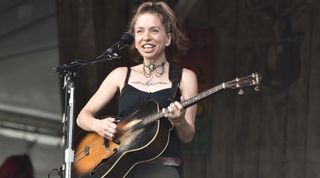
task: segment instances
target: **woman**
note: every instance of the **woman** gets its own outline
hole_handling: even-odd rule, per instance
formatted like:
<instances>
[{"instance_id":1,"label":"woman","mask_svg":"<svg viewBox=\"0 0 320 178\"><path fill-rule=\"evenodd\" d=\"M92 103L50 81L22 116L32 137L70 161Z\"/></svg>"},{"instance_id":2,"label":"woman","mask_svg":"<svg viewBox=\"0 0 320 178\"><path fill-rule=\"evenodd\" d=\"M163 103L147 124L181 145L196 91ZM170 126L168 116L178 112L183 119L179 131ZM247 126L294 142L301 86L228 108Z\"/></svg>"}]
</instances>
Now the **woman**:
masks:
<instances>
[{"instance_id":1,"label":"woman","mask_svg":"<svg viewBox=\"0 0 320 178\"><path fill-rule=\"evenodd\" d=\"M174 128L170 133L170 140L168 145L160 157L152 161L136 165L126 177L133 178L154 178L158 177L175 178L179 178L181 165L180 143L187 143L191 141L195 133L195 125L196 105L184 109L178 100L191 98L197 94L197 79L195 73L183 67L181 76L178 80L179 85L175 85L169 77L169 74L174 66L171 62L185 50L186 39L183 34L178 23L175 15L168 5L163 2L146 2L141 4L131 21L129 30L134 37L134 49L141 55L143 62L140 64L129 68L125 67L119 67L112 71L105 79L97 91L81 111L77 119L77 123L83 130L96 132L101 136L106 138L112 140L116 134L117 125L115 118L111 117L100 119L95 117L96 113L100 110L120 91L118 116L122 117L128 114L139 105L149 100L156 100L165 113L165 117L170 121ZM173 95L174 101L169 100ZM175 87L177 92L173 92Z\"/></svg>"}]
</instances>

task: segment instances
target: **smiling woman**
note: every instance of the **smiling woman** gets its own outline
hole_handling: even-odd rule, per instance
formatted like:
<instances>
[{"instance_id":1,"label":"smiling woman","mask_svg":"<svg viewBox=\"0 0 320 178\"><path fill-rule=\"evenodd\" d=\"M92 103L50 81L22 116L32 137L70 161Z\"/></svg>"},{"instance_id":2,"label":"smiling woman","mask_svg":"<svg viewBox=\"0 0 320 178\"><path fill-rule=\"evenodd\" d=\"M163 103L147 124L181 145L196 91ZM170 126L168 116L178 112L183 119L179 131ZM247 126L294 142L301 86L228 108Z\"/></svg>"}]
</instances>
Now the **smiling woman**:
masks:
<instances>
[{"instance_id":1,"label":"smiling woman","mask_svg":"<svg viewBox=\"0 0 320 178\"><path fill-rule=\"evenodd\" d=\"M165 47L169 46L171 42L171 33L167 33L163 25L162 25L159 17L152 14L147 13L142 15L136 20L134 35L135 33L135 47L144 58L144 62L148 64L150 64L152 59L155 58L162 58L163 62L167 59L165 59L165 55L163 52Z\"/></svg>"},{"instance_id":2,"label":"smiling woman","mask_svg":"<svg viewBox=\"0 0 320 178\"><path fill-rule=\"evenodd\" d=\"M172 41L172 44L168 45L165 50L166 56L169 60L173 60L173 61L177 60L180 56L184 55L188 48L188 40L182 31L181 26L175 14L171 8L167 5L163 5L163 2L154 3L154 6L150 7L150 2L146 2L148 3L141 4L136 13L132 18L129 30L134 36L137 32L141 33L140 29L136 29L136 25L138 18L143 22L146 23L152 22L147 19L142 18L150 18L150 13L157 18L149 20L158 20L162 24L164 32L169 36L170 44ZM132 52L134 52L135 48L131 48ZM146 15L146 17L139 17L143 15ZM158 26L158 28L160 27L162 26Z\"/></svg>"},{"instance_id":3,"label":"smiling woman","mask_svg":"<svg viewBox=\"0 0 320 178\"><path fill-rule=\"evenodd\" d=\"M118 177L141 178L157 177L176 178L180 177L182 162L180 147L181 143L187 143L191 141L195 133L195 125L196 105L190 107L186 109L180 104L181 99L187 99L197 95L197 78L194 72L190 70L179 66L173 63L187 49L186 40L175 15L172 9L165 2L147 2L140 5L130 24L129 30L134 37L134 42L132 50L138 52L142 59L142 63L131 67L119 67L112 71L105 79L98 90L81 111L78 116L77 121L78 125L84 130L94 132L110 141L105 147L111 147L115 146L117 150L113 156L100 166L103 170L98 167L94 171L95 176L102 177ZM100 119L95 117L96 113L103 108L115 95L120 90L118 110L119 111L117 117L108 117ZM161 111L164 117L159 121L143 125L142 123L150 121L147 117L150 112ZM102 154L100 160L105 158ZM106 170L106 166L111 168ZM136 110L137 107L141 109Z\"/></svg>"}]
</instances>

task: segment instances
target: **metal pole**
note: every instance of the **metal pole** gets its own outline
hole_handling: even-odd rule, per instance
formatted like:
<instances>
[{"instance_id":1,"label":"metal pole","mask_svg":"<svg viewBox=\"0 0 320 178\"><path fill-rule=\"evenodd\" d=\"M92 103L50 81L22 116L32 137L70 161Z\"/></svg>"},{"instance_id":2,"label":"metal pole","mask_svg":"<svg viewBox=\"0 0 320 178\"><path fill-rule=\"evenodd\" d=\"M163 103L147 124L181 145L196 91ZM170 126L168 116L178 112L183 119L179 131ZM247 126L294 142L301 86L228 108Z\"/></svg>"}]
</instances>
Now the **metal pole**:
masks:
<instances>
[{"instance_id":1,"label":"metal pole","mask_svg":"<svg viewBox=\"0 0 320 178\"><path fill-rule=\"evenodd\" d=\"M69 73L68 88L69 99L68 104L68 113L67 122L68 126L67 133L67 138L66 143L67 143L65 151L65 178L71 178L72 166L73 161L74 163L74 159L73 140L74 120L74 96L75 88L73 79L72 72L69 72Z\"/></svg>"}]
</instances>

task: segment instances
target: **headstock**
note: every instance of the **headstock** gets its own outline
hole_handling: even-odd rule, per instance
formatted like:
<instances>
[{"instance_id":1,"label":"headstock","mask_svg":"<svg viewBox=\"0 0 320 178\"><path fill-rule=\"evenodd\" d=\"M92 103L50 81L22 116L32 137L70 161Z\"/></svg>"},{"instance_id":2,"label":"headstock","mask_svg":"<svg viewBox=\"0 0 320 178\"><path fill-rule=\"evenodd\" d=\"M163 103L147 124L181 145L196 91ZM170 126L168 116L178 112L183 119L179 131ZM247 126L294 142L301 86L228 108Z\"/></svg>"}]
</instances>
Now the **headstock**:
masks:
<instances>
[{"instance_id":1,"label":"headstock","mask_svg":"<svg viewBox=\"0 0 320 178\"><path fill-rule=\"evenodd\" d=\"M240 95L244 93L243 92L242 88L248 87L251 86L255 86L254 90L255 89L256 91L260 91L259 90L258 86L261 82L262 77L257 73L252 73L251 75L244 77L239 78L235 78L235 79L224 83L224 88L239 89L239 93Z\"/></svg>"}]
</instances>

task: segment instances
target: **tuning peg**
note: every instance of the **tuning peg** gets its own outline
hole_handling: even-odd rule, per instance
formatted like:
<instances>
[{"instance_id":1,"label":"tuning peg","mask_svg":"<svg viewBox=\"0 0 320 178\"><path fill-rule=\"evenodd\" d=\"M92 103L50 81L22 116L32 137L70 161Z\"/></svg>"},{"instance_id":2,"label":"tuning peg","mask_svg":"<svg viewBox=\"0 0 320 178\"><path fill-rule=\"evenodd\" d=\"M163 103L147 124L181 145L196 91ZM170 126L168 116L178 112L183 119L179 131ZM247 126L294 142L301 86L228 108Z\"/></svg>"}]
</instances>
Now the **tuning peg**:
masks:
<instances>
[{"instance_id":1,"label":"tuning peg","mask_svg":"<svg viewBox=\"0 0 320 178\"><path fill-rule=\"evenodd\" d=\"M259 92L260 90L259 86L255 86L254 89L255 91Z\"/></svg>"},{"instance_id":2,"label":"tuning peg","mask_svg":"<svg viewBox=\"0 0 320 178\"><path fill-rule=\"evenodd\" d=\"M244 94L244 90L243 89L239 89L238 93L239 95L243 95Z\"/></svg>"}]
</instances>

